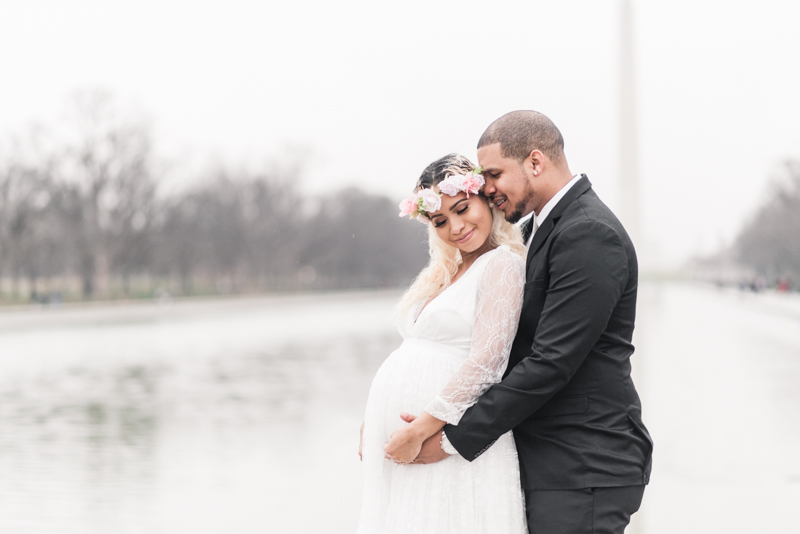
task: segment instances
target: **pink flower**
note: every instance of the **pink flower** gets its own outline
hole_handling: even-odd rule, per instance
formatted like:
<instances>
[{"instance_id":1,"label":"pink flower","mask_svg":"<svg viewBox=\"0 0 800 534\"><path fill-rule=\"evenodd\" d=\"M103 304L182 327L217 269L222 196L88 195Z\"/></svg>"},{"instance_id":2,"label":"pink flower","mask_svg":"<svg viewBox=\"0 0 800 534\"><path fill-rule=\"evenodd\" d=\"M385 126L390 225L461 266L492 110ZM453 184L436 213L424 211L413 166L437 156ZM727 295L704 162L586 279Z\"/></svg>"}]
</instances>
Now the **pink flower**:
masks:
<instances>
[{"instance_id":1,"label":"pink flower","mask_svg":"<svg viewBox=\"0 0 800 534\"><path fill-rule=\"evenodd\" d=\"M440 182L438 187L442 193L454 196L461 192L465 192L468 198L470 193L474 194L478 194L485 181L481 175L471 173L467 175L453 175Z\"/></svg>"},{"instance_id":2,"label":"pink flower","mask_svg":"<svg viewBox=\"0 0 800 534\"><path fill-rule=\"evenodd\" d=\"M469 193L478 194L485 183L483 176L479 174L473 174L466 180L465 185L465 191L467 192L467 196L469 196Z\"/></svg>"},{"instance_id":3,"label":"pink flower","mask_svg":"<svg viewBox=\"0 0 800 534\"><path fill-rule=\"evenodd\" d=\"M399 217L410 215L415 212L418 208L417 199L417 195L412 195L407 198L401 201L398 206L400 210Z\"/></svg>"}]
</instances>

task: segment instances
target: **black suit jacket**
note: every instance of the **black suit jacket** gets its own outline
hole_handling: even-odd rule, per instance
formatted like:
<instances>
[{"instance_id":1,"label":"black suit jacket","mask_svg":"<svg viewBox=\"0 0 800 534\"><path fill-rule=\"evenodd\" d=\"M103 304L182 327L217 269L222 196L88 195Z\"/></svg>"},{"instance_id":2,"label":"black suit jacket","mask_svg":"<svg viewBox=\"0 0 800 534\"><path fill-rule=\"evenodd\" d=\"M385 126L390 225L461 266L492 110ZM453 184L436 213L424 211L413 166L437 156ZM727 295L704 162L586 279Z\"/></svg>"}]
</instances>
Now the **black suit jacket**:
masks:
<instances>
[{"instance_id":1,"label":"black suit jacket","mask_svg":"<svg viewBox=\"0 0 800 534\"><path fill-rule=\"evenodd\" d=\"M528 254L526 281L520 322L504 380L488 389L464 415L457 426L448 425L444 428L449 440L465 459L472 461L490 447L499 436L513 429L519 456L524 489L568 489L648 484L651 466L652 441L642 421L640 400L630 376L638 276L635 248L620 222L594 192L585 174L559 201L534 235Z\"/></svg>"}]
</instances>

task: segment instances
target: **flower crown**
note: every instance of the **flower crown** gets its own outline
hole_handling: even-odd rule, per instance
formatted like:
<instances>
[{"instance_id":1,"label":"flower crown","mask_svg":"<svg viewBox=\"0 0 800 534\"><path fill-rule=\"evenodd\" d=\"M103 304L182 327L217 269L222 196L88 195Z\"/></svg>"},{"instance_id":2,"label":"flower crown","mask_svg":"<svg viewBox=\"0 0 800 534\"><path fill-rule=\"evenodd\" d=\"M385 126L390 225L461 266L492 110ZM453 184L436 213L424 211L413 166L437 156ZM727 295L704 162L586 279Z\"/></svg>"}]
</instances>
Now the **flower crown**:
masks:
<instances>
[{"instance_id":1,"label":"flower crown","mask_svg":"<svg viewBox=\"0 0 800 534\"><path fill-rule=\"evenodd\" d=\"M441 181L438 185L440 193L435 192L432 188L422 188L399 203L400 217L407 215L412 219L416 219L423 224L427 223L427 218L419 216L423 213L435 212L441 208L441 194L447 194L454 197L460 192L465 192L468 198L470 193L478 194L485 183L483 176L481 175L482 167L478 167L467 174L458 174L452 175Z\"/></svg>"}]
</instances>

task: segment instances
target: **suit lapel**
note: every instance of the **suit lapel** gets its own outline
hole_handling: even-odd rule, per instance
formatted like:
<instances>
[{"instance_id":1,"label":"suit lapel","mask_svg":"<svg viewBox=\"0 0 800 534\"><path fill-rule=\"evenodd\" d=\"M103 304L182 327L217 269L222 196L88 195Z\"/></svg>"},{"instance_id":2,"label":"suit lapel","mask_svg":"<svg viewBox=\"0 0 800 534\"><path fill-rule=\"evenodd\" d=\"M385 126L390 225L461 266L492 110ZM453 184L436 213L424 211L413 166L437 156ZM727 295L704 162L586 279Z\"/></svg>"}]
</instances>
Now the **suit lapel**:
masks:
<instances>
[{"instance_id":1,"label":"suit lapel","mask_svg":"<svg viewBox=\"0 0 800 534\"><path fill-rule=\"evenodd\" d=\"M531 258L546 239L554 227L554 225L552 217L548 216L540 227L536 231L534 235L528 251L527 260L528 264L530 264Z\"/></svg>"},{"instance_id":2,"label":"suit lapel","mask_svg":"<svg viewBox=\"0 0 800 534\"><path fill-rule=\"evenodd\" d=\"M528 263L550 234L567 206L575 200L581 195L591 188L591 183L586 175L582 174L580 179L576 183L556 205L534 234L528 253L527 258Z\"/></svg>"}]
</instances>

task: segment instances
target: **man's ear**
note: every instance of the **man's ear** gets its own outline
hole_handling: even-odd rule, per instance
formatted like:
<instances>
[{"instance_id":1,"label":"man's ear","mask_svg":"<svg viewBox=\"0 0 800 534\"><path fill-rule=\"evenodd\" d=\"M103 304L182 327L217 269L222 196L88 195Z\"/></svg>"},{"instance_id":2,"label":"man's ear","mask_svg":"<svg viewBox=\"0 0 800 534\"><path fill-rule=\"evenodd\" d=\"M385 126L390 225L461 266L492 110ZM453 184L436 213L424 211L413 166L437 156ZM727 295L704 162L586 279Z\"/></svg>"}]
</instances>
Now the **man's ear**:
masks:
<instances>
[{"instance_id":1,"label":"man's ear","mask_svg":"<svg viewBox=\"0 0 800 534\"><path fill-rule=\"evenodd\" d=\"M545 159L544 154L539 150L535 148L524 161L523 165L530 175L536 176L540 175L543 170Z\"/></svg>"}]
</instances>

